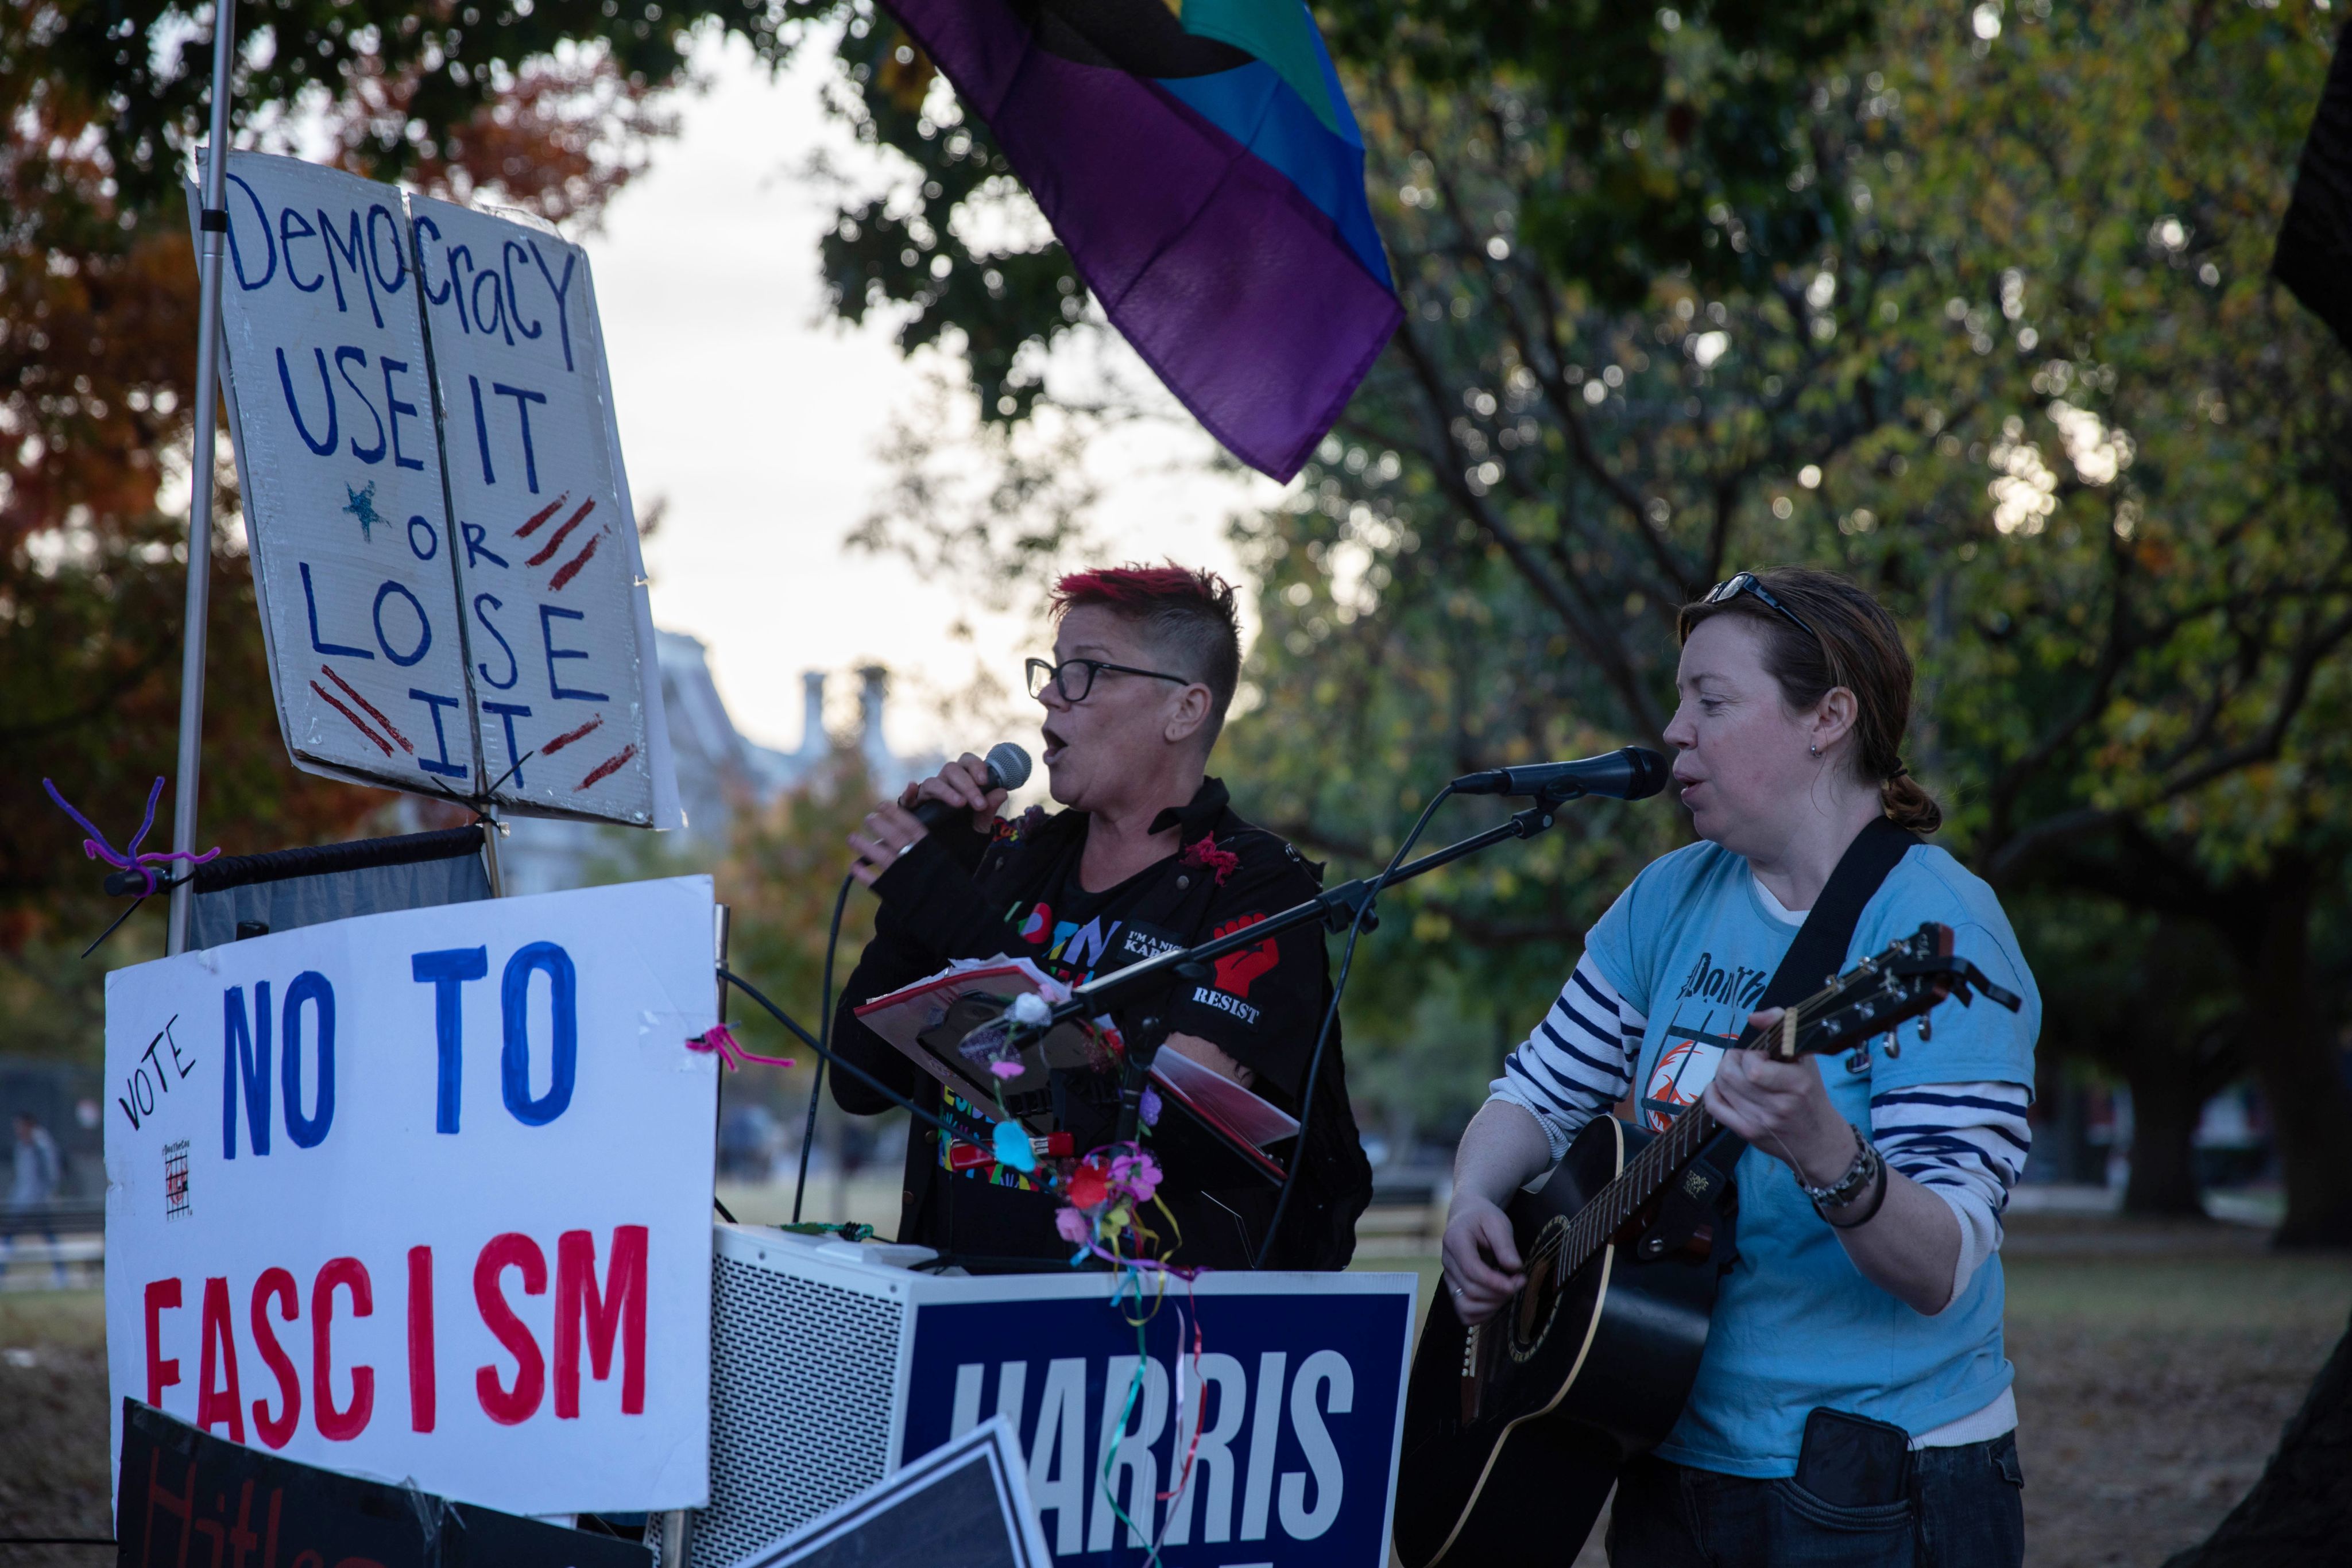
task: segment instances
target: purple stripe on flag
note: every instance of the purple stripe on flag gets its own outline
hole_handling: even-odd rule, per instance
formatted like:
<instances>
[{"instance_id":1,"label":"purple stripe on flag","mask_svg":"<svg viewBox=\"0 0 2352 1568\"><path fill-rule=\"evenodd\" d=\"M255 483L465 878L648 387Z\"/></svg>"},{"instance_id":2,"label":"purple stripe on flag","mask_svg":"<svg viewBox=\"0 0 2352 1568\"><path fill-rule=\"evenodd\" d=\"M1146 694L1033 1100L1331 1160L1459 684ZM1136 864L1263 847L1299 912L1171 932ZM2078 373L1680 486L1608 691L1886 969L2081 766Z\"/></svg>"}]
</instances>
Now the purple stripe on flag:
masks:
<instances>
[{"instance_id":1,"label":"purple stripe on flag","mask_svg":"<svg viewBox=\"0 0 2352 1568\"><path fill-rule=\"evenodd\" d=\"M1024 23L1004 0L891 0L891 8L992 131L1113 322L1202 424L1241 460L1283 481L1292 477L1335 421L1402 315L1393 294L1366 272L1328 218L1276 170L1152 82L1116 69L1082 65L1036 47Z\"/></svg>"}]
</instances>

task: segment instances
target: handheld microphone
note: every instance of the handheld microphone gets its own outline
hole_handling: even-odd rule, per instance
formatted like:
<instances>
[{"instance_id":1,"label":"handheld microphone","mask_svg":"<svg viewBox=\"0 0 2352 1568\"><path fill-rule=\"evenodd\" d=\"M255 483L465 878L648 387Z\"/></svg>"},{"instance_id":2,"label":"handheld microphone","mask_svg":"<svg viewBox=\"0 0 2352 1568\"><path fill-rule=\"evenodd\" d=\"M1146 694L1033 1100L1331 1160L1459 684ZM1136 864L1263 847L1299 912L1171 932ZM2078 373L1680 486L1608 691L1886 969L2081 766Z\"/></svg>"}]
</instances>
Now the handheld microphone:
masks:
<instances>
[{"instance_id":1,"label":"handheld microphone","mask_svg":"<svg viewBox=\"0 0 2352 1568\"><path fill-rule=\"evenodd\" d=\"M1582 759L1519 766L1464 775L1451 781L1454 793L1528 796L1562 791L1633 800L1655 795L1664 789L1671 776L1668 763L1661 754L1644 748L1629 747L1600 756Z\"/></svg>"},{"instance_id":2,"label":"handheld microphone","mask_svg":"<svg viewBox=\"0 0 2352 1568\"><path fill-rule=\"evenodd\" d=\"M991 748L986 757L986 781L989 789L1016 789L1027 781L1033 769L1032 758L1025 749L1013 742L1002 742ZM969 810L939 800L922 800L913 809L913 815L929 829L938 831L943 824L970 817Z\"/></svg>"}]
</instances>

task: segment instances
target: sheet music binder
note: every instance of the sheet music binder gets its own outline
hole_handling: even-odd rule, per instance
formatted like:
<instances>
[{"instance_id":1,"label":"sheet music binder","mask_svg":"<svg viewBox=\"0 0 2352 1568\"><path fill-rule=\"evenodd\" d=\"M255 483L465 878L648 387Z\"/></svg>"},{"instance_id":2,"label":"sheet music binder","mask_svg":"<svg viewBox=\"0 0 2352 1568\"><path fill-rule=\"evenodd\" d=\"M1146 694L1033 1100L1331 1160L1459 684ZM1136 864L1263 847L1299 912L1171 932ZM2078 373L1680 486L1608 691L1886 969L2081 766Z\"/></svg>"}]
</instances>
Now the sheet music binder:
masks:
<instances>
[{"instance_id":1,"label":"sheet music binder","mask_svg":"<svg viewBox=\"0 0 2352 1568\"><path fill-rule=\"evenodd\" d=\"M984 963L965 962L857 1007L856 1016L935 1080L985 1113L994 1110L1001 1082L1004 1107L1033 1134L1053 1132L1049 1070L1108 1065L1103 1049L1074 1025L1063 1025L1021 1052L1022 1074L1000 1082L986 1065L1002 1049L985 1031L1018 994L1040 994L1055 1002L1069 993L1026 959L1001 958ZM1161 1051L1150 1074L1163 1108L1149 1141L1169 1176L1188 1186L1219 1189L1282 1182L1298 1126L1295 1119L1255 1092L1175 1051Z\"/></svg>"}]
</instances>

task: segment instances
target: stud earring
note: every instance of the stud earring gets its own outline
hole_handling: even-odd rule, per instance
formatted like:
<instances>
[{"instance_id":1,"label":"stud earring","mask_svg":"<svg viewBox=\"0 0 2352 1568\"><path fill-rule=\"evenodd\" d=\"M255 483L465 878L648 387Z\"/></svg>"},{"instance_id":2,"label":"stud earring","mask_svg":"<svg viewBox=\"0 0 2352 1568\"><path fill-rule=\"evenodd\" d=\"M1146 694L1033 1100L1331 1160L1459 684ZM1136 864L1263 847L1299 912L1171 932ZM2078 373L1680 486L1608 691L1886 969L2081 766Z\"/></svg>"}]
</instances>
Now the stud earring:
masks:
<instances>
[{"instance_id":1,"label":"stud earring","mask_svg":"<svg viewBox=\"0 0 2352 1568\"><path fill-rule=\"evenodd\" d=\"M1821 751L1819 746L1816 744L1809 747L1810 755L1817 758L1821 756Z\"/></svg>"}]
</instances>

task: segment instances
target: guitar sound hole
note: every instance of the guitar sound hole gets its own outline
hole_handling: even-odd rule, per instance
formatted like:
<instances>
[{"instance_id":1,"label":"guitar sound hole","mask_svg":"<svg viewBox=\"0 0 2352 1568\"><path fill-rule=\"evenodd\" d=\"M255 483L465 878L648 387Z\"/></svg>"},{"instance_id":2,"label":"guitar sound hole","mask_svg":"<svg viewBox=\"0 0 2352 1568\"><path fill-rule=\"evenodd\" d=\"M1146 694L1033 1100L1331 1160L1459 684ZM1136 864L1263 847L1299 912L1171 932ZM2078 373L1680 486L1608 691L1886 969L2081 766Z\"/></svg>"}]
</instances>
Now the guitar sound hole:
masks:
<instances>
[{"instance_id":1,"label":"guitar sound hole","mask_svg":"<svg viewBox=\"0 0 2352 1568\"><path fill-rule=\"evenodd\" d=\"M1548 1222L1528 1248L1528 1281L1509 1307L1510 1350L1515 1361L1526 1362L1541 1348L1551 1329L1564 1289L1559 1268L1568 1219L1557 1216Z\"/></svg>"}]
</instances>

